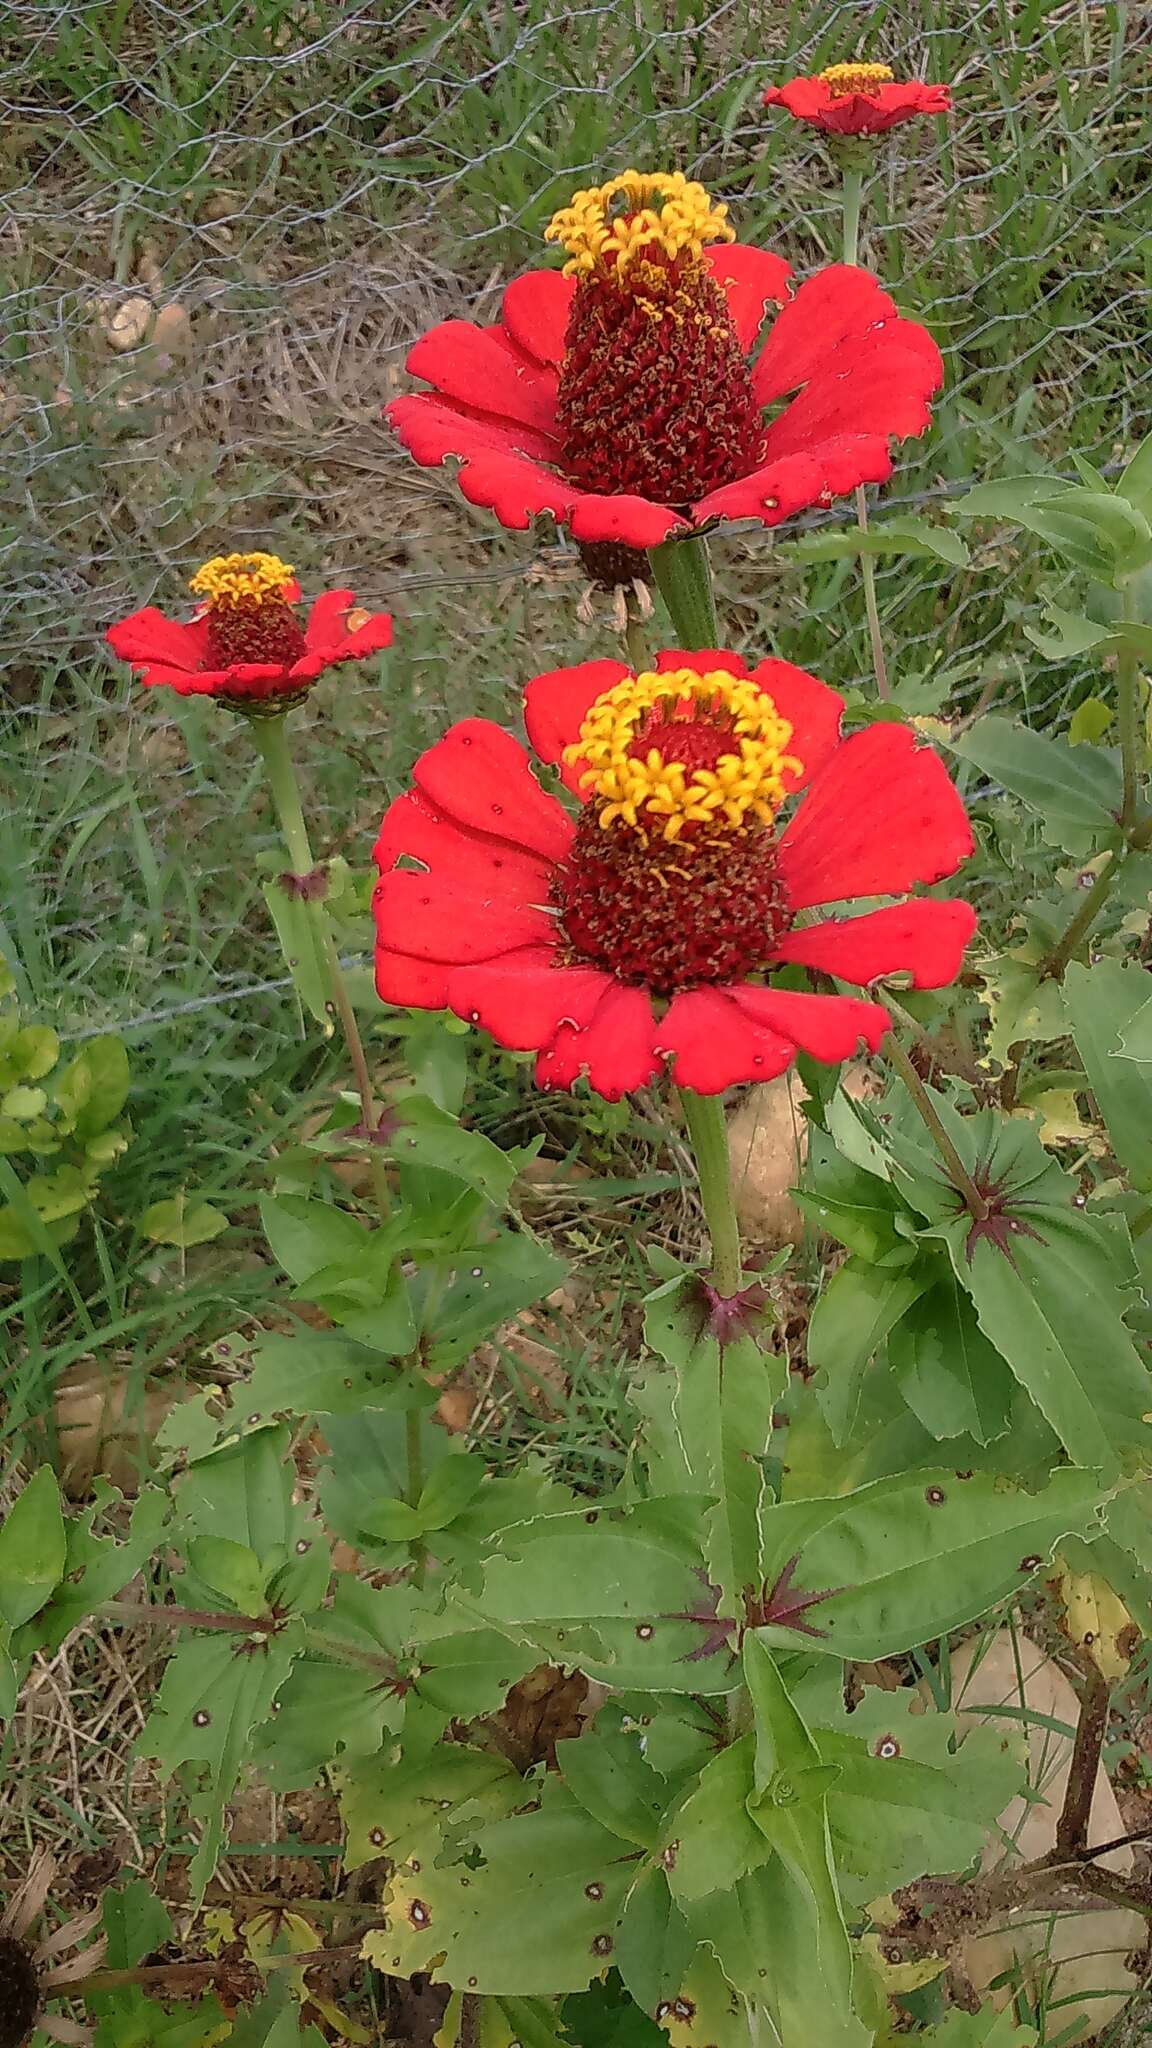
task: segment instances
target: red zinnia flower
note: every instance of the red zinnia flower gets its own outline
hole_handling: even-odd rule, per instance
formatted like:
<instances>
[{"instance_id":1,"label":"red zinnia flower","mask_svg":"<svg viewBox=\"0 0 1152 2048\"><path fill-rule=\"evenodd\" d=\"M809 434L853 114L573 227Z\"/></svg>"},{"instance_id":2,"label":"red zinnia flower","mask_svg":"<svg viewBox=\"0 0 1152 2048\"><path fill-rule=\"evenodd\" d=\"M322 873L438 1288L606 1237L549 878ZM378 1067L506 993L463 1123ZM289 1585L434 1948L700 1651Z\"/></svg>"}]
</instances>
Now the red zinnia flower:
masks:
<instances>
[{"instance_id":1,"label":"red zinnia flower","mask_svg":"<svg viewBox=\"0 0 1152 2048\"><path fill-rule=\"evenodd\" d=\"M776 966L797 965L864 986L884 974L907 973L916 987L939 987L954 979L976 918L965 902L923 899L805 923L804 912L847 899L897 896L950 874L973 848L966 814L941 762L906 726L882 722L840 739L841 696L784 660L764 660L751 673L736 654L663 652L654 671L636 676L619 661L599 660L537 676L526 688L526 723L537 754L581 801L576 818L534 778L527 749L495 723L473 718L457 724L415 764L413 789L389 807L376 846L377 991L389 1004L454 1010L512 1049L536 1050L539 1085L566 1089L581 1075L610 1100L651 1081L670 1058L676 1083L705 1094L781 1073L800 1050L832 1063L880 1043L890 1017L873 1001L781 990L765 979ZM781 804L803 787L807 792L782 831L775 829Z\"/></svg>"},{"instance_id":2,"label":"red zinnia flower","mask_svg":"<svg viewBox=\"0 0 1152 2048\"><path fill-rule=\"evenodd\" d=\"M546 230L569 254L563 272L530 271L507 286L499 323L485 328L450 319L421 337L406 364L435 390L394 400L385 414L415 459L427 467L456 456L462 494L517 530L543 512L568 525L577 542L647 548L716 519L752 516L772 527L802 509L891 475L890 439L920 434L930 422L929 398L943 380L940 353L926 329L902 317L872 274L853 266L829 265L791 293L789 264L771 252L734 242L725 209L683 176L627 172L599 188L578 193ZM783 305L754 361L753 354L769 304Z\"/></svg>"},{"instance_id":3,"label":"red zinnia flower","mask_svg":"<svg viewBox=\"0 0 1152 2048\"><path fill-rule=\"evenodd\" d=\"M816 75L797 78L780 87L770 87L763 95L764 105L781 104L796 118L827 133L851 136L879 134L917 117L949 112L952 102L949 88L918 81L897 82L888 66L850 63L830 67Z\"/></svg>"},{"instance_id":4,"label":"red zinnia flower","mask_svg":"<svg viewBox=\"0 0 1152 2048\"><path fill-rule=\"evenodd\" d=\"M117 654L133 665L145 686L168 685L182 694L208 694L243 708L266 702L278 710L300 701L327 666L380 651L392 642L391 615L355 609L354 592L343 588L322 593L303 620L297 614L301 591L290 567L273 555L259 552L213 558L191 579L190 588L204 600L188 624L169 619L154 606L139 610L110 628L106 637Z\"/></svg>"}]
</instances>

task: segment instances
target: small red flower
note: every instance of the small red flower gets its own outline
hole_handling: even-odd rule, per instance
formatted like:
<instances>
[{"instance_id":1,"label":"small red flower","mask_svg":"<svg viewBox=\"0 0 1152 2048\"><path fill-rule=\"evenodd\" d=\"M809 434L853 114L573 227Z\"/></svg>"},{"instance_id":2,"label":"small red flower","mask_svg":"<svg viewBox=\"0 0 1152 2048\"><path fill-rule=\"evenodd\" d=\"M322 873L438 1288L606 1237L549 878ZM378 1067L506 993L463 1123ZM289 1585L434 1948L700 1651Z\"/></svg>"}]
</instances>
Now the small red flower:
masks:
<instances>
[{"instance_id":1,"label":"small red flower","mask_svg":"<svg viewBox=\"0 0 1152 2048\"><path fill-rule=\"evenodd\" d=\"M265 702L282 709L302 698L323 671L333 664L375 653L391 644L391 615L355 609L354 592L342 588L322 593L303 619L297 614L302 592L289 567L272 554L237 554L208 561L191 580L190 589L203 600L189 623L174 622L153 606L138 611L109 628L107 638L116 654L133 665L145 686L168 685L182 694L209 694L241 708Z\"/></svg>"},{"instance_id":2,"label":"small red flower","mask_svg":"<svg viewBox=\"0 0 1152 2048\"><path fill-rule=\"evenodd\" d=\"M414 787L387 810L376 847L377 991L388 1004L454 1011L514 1050L536 1050L539 1085L567 1089L581 1076L610 1100L653 1080L669 1060L676 1083L704 1094L782 1073L800 1050L832 1063L878 1045L891 1020L879 1004L845 996L799 993L771 985L773 968L797 965L862 986L900 972L921 988L954 980L977 920L963 901L922 899L807 922L809 910L857 898L896 897L951 874L973 849L966 813L938 757L906 726L883 722L841 739L842 697L810 674L774 658L750 671L736 654L707 650L659 654L654 671L638 675L610 659L540 675L526 686L525 719L534 750L580 802L575 816L533 776L528 750L495 723L473 718L457 724L415 764ZM806 793L780 830L779 811L802 788Z\"/></svg>"},{"instance_id":3,"label":"small red flower","mask_svg":"<svg viewBox=\"0 0 1152 2048\"><path fill-rule=\"evenodd\" d=\"M781 87L771 87L763 94L764 105L783 105L792 116L825 132L845 136L876 135L923 115L937 115L950 111L952 103L949 88L918 81L896 81L888 66L851 63L833 66L816 75L796 78Z\"/></svg>"},{"instance_id":4,"label":"small red flower","mask_svg":"<svg viewBox=\"0 0 1152 2048\"><path fill-rule=\"evenodd\" d=\"M579 193L546 230L569 254L563 273L539 269L516 278L504 292L501 321L486 328L451 319L430 330L412 349L406 366L434 389L394 400L385 415L416 461L429 467L457 457L460 489L470 502L491 508L506 527L523 530L541 512L568 526L578 543L647 548L721 518L755 517L767 526L892 474L891 441L923 433L943 371L938 347L923 326L902 317L870 272L840 264L822 269L793 292L790 267L779 255L735 242L725 209L682 176L628 172L599 188ZM755 353L768 307L783 307Z\"/></svg>"}]
</instances>

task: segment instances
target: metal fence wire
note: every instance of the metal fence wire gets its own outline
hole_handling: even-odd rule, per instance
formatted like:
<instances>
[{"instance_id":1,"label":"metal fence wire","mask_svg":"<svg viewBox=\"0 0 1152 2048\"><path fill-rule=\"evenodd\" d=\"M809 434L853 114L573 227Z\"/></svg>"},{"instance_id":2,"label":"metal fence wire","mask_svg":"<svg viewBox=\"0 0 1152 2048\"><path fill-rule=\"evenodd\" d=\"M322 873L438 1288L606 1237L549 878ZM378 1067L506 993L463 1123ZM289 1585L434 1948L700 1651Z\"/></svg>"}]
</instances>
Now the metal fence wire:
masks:
<instances>
[{"instance_id":1,"label":"metal fence wire","mask_svg":"<svg viewBox=\"0 0 1152 2048\"><path fill-rule=\"evenodd\" d=\"M780 249L801 273L838 255L837 179L816 136L760 102L768 82L857 56L954 87L955 114L895 130L878 149L861 256L942 344L949 382L930 435L905 447L884 503L931 508L985 475L1067 462L1071 447L1114 465L1152 423L1152 357L1147 346L1152 28L1145 7L1023 0L403 0L403 5L304 0L8 0L0 58L0 730L46 718L43 677L88 658L98 692L130 698L98 653L105 625L137 602L179 602L190 569L221 547L266 547L398 611L413 647L440 649L429 696L448 698L453 660L507 662L508 588L577 571L560 538L509 535L454 495L448 476L416 469L379 424L380 407L404 382L404 351L436 317L491 317L510 275L544 261L543 225L574 190L626 166L683 168L727 200L740 238ZM1014 602L1000 580L932 564L886 566L879 580L895 665L924 670L946 640L960 701L974 701L1007 647ZM188 763L155 746L139 804L148 832L182 817ZM831 599L792 567L779 582L779 650L818 666L802 617ZM726 573L753 608L779 544L744 532L723 543ZM540 667L570 647L553 615L533 632ZM134 697L125 715L156 734L169 707ZM51 856L33 839L11 856L40 872ZM1033 691L1066 694L1075 674L1050 671ZM93 873L94 902L113 882L107 858ZM384 729L369 708L360 743Z\"/></svg>"}]
</instances>

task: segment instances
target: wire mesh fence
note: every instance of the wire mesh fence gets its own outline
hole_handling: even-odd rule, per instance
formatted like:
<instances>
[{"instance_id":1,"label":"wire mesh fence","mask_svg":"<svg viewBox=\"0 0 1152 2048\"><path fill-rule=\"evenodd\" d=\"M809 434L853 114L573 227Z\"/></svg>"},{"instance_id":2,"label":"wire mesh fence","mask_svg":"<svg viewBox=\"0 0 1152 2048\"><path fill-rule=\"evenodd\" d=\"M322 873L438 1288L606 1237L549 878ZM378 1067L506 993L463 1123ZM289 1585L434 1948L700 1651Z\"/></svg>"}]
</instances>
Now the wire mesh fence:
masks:
<instances>
[{"instance_id":1,"label":"wire mesh fence","mask_svg":"<svg viewBox=\"0 0 1152 2048\"><path fill-rule=\"evenodd\" d=\"M263 980L229 962L228 847L192 809L213 798L217 823L252 796L240 770L210 760L197 718L131 692L98 652L108 621L142 601L180 603L191 568L221 547L264 547L399 614L404 648L383 692L376 670L342 678L329 729L344 775L324 779L331 837L352 843L385 794L380 780L482 676L494 689L571 654L576 562L557 535L511 536L461 502L444 474L416 470L380 426L380 406L402 385L405 349L436 317L491 318L508 277L545 257L541 230L574 189L630 164L684 168L726 199L741 239L778 248L802 273L839 254L838 181L816 137L759 103L767 82L857 55L954 86L955 115L897 130L882 144L868 191L863 258L942 344L949 381L931 434L905 447L884 504L933 508L985 475L1066 462L1071 446L1112 465L1152 423L1152 359L1146 347L1152 78L1148 11L1136 5L1020 0L594 0L411 0L405 5L273 0L9 0L0 58L0 710L7 714L12 797L33 822L0 835L11 919L46 931L109 1016L153 1019L160 983L185 1007ZM991 555L969 573L935 562L885 568L879 593L895 668L914 675L947 665L956 702L971 705L1002 675L1035 706L1068 697L1075 671L1029 671L1020 652L1019 603ZM804 570L769 535L738 531L720 544L737 626L840 681L861 670L864 626L845 565ZM186 931L182 954L156 939L155 981L104 972L100 927L126 893L143 931ZM194 918L171 903L172 852L193 831L204 853ZM57 732L62 674L88 707L83 728L73 721L63 810Z\"/></svg>"}]
</instances>

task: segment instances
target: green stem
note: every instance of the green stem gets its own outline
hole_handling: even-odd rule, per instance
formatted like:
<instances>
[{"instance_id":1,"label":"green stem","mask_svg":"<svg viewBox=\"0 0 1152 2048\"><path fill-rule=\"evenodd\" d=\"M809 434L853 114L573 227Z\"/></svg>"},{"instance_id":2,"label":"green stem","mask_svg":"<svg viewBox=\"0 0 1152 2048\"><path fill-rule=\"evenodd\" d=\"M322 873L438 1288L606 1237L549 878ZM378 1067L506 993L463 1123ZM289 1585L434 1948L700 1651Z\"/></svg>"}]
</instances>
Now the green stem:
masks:
<instances>
[{"instance_id":1,"label":"green stem","mask_svg":"<svg viewBox=\"0 0 1152 2048\"><path fill-rule=\"evenodd\" d=\"M727 1128L721 1095L700 1095L683 1088L679 1094L696 1161L702 1203L711 1241L713 1279L717 1292L726 1299L740 1292L743 1277L738 1225L733 1192Z\"/></svg>"},{"instance_id":2,"label":"green stem","mask_svg":"<svg viewBox=\"0 0 1152 2048\"><path fill-rule=\"evenodd\" d=\"M1120 823L1129 832L1136 822L1142 760L1140 702L1140 660L1138 650L1129 642L1124 640L1118 654L1118 725L1121 751L1123 796ZM1131 581L1124 585L1124 618L1129 621L1135 621Z\"/></svg>"},{"instance_id":3,"label":"green stem","mask_svg":"<svg viewBox=\"0 0 1152 2048\"><path fill-rule=\"evenodd\" d=\"M861 552L860 563L873 665L879 698L886 699L891 695L876 591L876 572L874 559L868 552ZM859 531L866 535L869 526L866 491L865 486L859 485L855 494Z\"/></svg>"},{"instance_id":4,"label":"green stem","mask_svg":"<svg viewBox=\"0 0 1152 2048\"><path fill-rule=\"evenodd\" d=\"M651 667L651 659L645 631L641 620L629 609L625 621L624 637L627 656L635 674L641 674L649 671Z\"/></svg>"},{"instance_id":5,"label":"green stem","mask_svg":"<svg viewBox=\"0 0 1152 2048\"><path fill-rule=\"evenodd\" d=\"M885 1041L885 1055L900 1075L945 1164L951 1181L975 1221L983 1222L989 1214L988 1206L964 1164L936 1109L929 1092L906 1051L893 1032L889 1032Z\"/></svg>"},{"instance_id":6,"label":"green stem","mask_svg":"<svg viewBox=\"0 0 1152 2048\"><path fill-rule=\"evenodd\" d=\"M686 652L716 647L719 634L707 544L700 534L668 541L648 551L655 581L669 612L679 644Z\"/></svg>"},{"instance_id":7,"label":"green stem","mask_svg":"<svg viewBox=\"0 0 1152 2048\"><path fill-rule=\"evenodd\" d=\"M877 600L875 562L871 555L861 551L860 564L873 665L879 698L885 699L891 696ZM846 163L842 168L843 262L855 266L859 259L859 234L864 175L861 169L850 168ZM867 533L869 524L865 486L859 485L855 494L859 531Z\"/></svg>"},{"instance_id":8,"label":"green stem","mask_svg":"<svg viewBox=\"0 0 1152 2048\"><path fill-rule=\"evenodd\" d=\"M861 206L864 177L862 170L850 168L845 165L842 169L843 259L846 264L857 265L859 260L859 233Z\"/></svg>"},{"instance_id":9,"label":"green stem","mask_svg":"<svg viewBox=\"0 0 1152 2048\"><path fill-rule=\"evenodd\" d=\"M321 899L309 899L305 906L313 923L326 968L331 999L341 1026L360 1101L363 1127L368 1142L375 1199L383 1219L391 1208L385 1163L373 1143L377 1117L370 1073L359 1028L335 944L326 907ZM264 763L277 815L294 872L298 875L309 875L315 866L286 729L285 715L249 719L249 726Z\"/></svg>"},{"instance_id":10,"label":"green stem","mask_svg":"<svg viewBox=\"0 0 1152 2048\"><path fill-rule=\"evenodd\" d=\"M1125 858L1126 848L1110 854L1059 941L1041 963L1040 979L1059 979L1093 924L1110 893Z\"/></svg>"}]
</instances>

